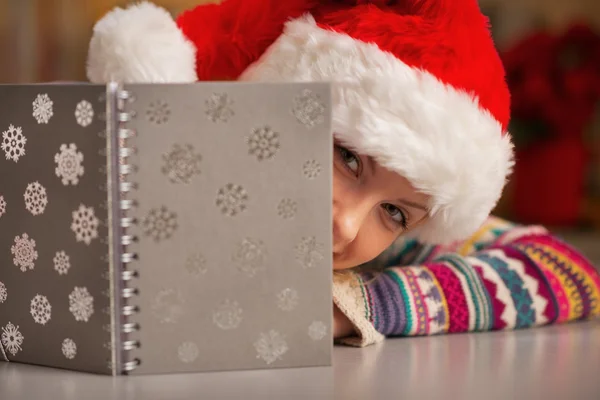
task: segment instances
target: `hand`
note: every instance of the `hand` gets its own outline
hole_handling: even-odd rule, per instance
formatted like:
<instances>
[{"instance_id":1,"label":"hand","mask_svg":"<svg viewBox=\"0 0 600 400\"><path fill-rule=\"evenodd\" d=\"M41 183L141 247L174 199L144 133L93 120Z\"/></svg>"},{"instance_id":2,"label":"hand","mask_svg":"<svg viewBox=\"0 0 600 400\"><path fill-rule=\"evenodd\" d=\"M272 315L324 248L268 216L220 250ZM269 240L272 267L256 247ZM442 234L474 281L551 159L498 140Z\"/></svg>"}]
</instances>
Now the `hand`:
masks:
<instances>
[{"instance_id":1,"label":"hand","mask_svg":"<svg viewBox=\"0 0 600 400\"><path fill-rule=\"evenodd\" d=\"M353 335L355 332L354 326L351 322L341 310L334 304L333 307L333 326L334 330L333 335L335 339L340 338L347 337Z\"/></svg>"}]
</instances>

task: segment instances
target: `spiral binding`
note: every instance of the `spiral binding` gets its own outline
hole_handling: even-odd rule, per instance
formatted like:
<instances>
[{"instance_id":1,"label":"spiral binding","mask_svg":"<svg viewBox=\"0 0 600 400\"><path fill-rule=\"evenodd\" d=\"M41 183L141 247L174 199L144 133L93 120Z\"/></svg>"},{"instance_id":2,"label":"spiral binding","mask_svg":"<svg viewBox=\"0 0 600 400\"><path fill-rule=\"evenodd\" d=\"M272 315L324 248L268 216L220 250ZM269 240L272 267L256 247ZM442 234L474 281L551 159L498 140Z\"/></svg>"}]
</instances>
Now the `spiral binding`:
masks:
<instances>
[{"instance_id":1,"label":"spiral binding","mask_svg":"<svg viewBox=\"0 0 600 400\"><path fill-rule=\"evenodd\" d=\"M136 261L139 256L129 248L138 240L136 236L129 232L138 223L135 218L127 216L128 212L136 208L136 201L126 198L129 193L136 189L136 185L129 178L137 169L129 163L129 158L136 153L135 148L129 145L129 139L133 138L136 134L135 130L128 128L127 124L135 117L135 113L126 111L126 105L134 100L132 93L126 90L118 90L117 95L118 112L116 118L118 122L119 164L118 168L120 197L119 204L121 233L120 237L121 253L120 259L123 269L120 276L122 283L121 295L122 303L121 316L129 319L139 313L139 308L127 303L138 294L138 289L132 286L134 279L138 277L138 272L129 266ZM121 325L121 332L126 338L140 329L139 325L134 322L128 322ZM128 352L138 349L140 345L139 340L123 339L121 347L122 352ZM124 373L128 373L136 369L140 364L140 359L134 359L122 363L122 369Z\"/></svg>"}]
</instances>

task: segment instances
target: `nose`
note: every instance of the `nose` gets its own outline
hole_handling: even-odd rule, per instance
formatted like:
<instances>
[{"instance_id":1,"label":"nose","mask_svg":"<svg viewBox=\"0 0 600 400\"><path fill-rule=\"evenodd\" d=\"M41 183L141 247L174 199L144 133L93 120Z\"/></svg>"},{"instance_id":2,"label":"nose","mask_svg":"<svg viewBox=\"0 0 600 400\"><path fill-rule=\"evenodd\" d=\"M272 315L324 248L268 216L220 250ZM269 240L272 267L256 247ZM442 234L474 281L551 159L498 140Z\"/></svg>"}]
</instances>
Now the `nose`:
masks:
<instances>
[{"instance_id":1,"label":"nose","mask_svg":"<svg viewBox=\"0 0 600 400\"><path fill-rule=\"evenodd\" d=\"M346 247L355 240L360 230L364 217L364 213L359 205L342 205L338 204L334 205L333 222L333 249L335 253L342 253Z\"/></svg>"}]
</instances>

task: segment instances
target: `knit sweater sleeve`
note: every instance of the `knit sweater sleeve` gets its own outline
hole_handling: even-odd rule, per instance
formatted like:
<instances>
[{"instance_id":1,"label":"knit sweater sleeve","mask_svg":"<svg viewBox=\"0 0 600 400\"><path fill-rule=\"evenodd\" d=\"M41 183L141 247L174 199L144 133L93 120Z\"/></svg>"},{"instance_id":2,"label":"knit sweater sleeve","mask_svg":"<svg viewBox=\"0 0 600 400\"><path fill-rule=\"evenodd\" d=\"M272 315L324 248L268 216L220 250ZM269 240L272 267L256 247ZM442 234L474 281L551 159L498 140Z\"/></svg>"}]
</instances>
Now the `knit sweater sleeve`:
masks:
<instances>
[{"instance_id":1,"label":"knit sweater sleeve","mask_svg":"<svg viewBox=\"0 0 600 400\"><path fill-rule=\"evenodd\" d=\"M551 324L556 324L600 316L600 275L591 263L572 247L547 232L544 228L535 226L519 226L491 217L487 224L468 241L444 247L421 246L410 265L391 265L379 270L360 270L334 276L334 302L355 326L357 335L342 340L346 345L365 346L392 336L430 335L459 332L516 329Z\"/></svg>"}]
</instances>

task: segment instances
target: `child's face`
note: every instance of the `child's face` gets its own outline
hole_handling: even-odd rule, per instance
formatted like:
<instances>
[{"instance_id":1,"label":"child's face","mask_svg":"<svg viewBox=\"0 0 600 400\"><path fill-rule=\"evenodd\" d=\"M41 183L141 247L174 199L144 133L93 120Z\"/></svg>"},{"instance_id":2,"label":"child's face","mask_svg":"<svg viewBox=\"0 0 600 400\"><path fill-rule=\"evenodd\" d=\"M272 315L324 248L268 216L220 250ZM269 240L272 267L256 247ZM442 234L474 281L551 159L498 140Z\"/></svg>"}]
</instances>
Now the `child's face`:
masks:
<instances>
[{"instance_id":1,"label":"child's face","mask_svg":"<svg viewBox=\"0 0 600 400\"><path fill-rule=\"evenodd\" d=\"M334 269L338 270L355 267L373 259L386 249L401 234L413 228L427 218L428 196L417 192L405 178L378 165L369 157L356 154L336 143L334 147L333 202L333 249Z\"/></svg>"}]
</instances>

